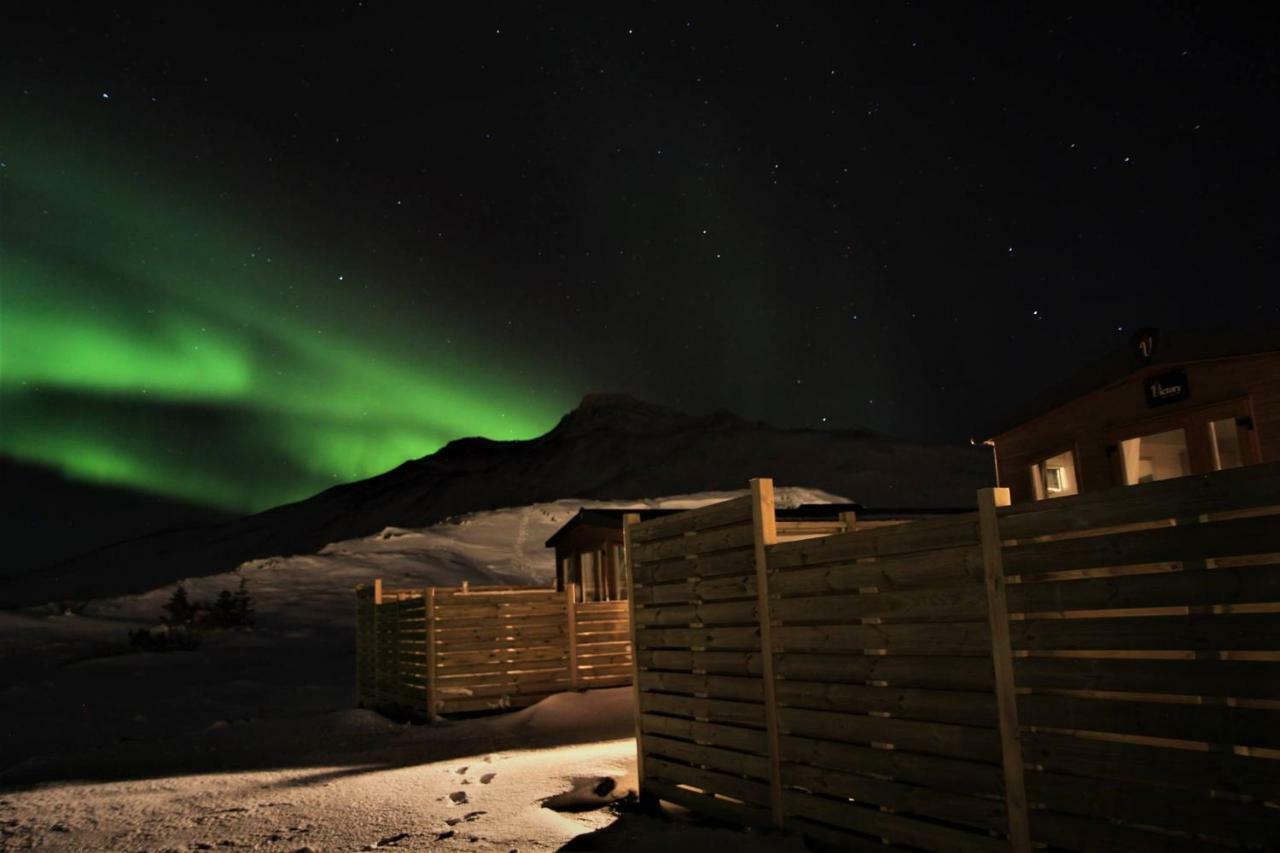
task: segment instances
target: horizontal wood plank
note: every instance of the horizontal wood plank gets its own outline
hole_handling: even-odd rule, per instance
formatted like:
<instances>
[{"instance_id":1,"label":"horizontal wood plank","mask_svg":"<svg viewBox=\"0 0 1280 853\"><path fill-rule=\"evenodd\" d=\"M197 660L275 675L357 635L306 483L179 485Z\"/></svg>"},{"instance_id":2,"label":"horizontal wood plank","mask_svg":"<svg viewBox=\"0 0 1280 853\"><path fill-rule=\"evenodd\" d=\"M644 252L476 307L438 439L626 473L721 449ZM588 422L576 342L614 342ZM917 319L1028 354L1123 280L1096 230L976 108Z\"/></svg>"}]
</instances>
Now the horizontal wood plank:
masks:
<instances>
[{"instance_id":1,"label":"horizontal wood plank","mask_svg":"<svg viewBox=\"0 0 1280 853\"><path fill-rule=\"evenodd\" d=\"M1010 621L1011 642L1015 650L1246 650L1269 651L1280 650L1280 619L1270 614L1223 614L1217 615L1159 616L1133 616L1069 619L1037 619Z\"/></svg>"},{"instance_id":2,"label":"horizontal wood plank","mask_svg":"<svg viewBox=\"0 0 1280 853\"><path fill-rule=\"evenodd\" d=\"M792 708L779 708L780 732L786 734L835 741L866 744L876 743L891 744L900 749L971 760L995 762L1000 761L1000 739L995 729Z\"/></svg>"},{"instance_id":3,"label":"horizontal wood plank","mask_svg":"<svg viewBox=\"0 0 1280 853\"><path fill-rule=\"evenodd\" d=\"M993 692L977 692L825 683L787 680L778 682L775 689L778 701L782 706L860 714L873 713L888 713L895 717L993 727L997 725L995 699Z\"/></svg>"},{"instance_id":4,"label":"horizontal wood plank","mask_svg":"<svg viewBox=\"0 0 1280 853\"><path fill-rule=\"evenodd\" d=\"M780 739L782 761L800 763L897 780L936 789L992 796L1003 796L1003 775L998 765L948 757L795 736L785 736Z\"/></svg>"},{"instance_id":5,"label":"horizontal wood plank","mask_svg":"<svg viewBox=\"0 0 1280 853\"><path fill-rule=\"evenodd\" d=\"M814 597L784 598L771 603L770 612L772 618L786 622L844 622L856 619L872 617L883 619L945 621L979 620L986 618L986 594L982 586L975 584L923 590L844 594L826 594Z\"/></svg>"},{"instance_id":6,"label":"horizontal wood plank","mask_svg":"<svg viewBox=\"0 0 1280 853\"><path fill-rule=\"evenodd\" d=\"M644 543L683 535L688 532L702 530L750 520L752 503L749 494L732 499L641 522L632 526L630 534L633 543Z\"/></svg>"},{"instance_id":7,"label":"horizontal wood plank","mask_svg":"<svg viewBox=\"0 0 1280 853\"><path fill-rule=\"evenodd\" d=\"M1231 604L1266 602L1280 602L1280 564L1237 568L1167 572L1051 582L1036 582L1010 585L1007 589L1009 612L1058 612L1120 608L1144 608L1165 606Z\"/></svg>"},{"instance_id":8,"label":"horizontal wood plank","mask_svg":"<svg viewBox=\"0 0 1280 853\"><path fill-rule=\"evenodd\" d=\"M1184 660L1042 657L1015 658L1014 667L1017 682L1020 687L1148 693L1266 699L1280 699L1280 662L1204 659Z\"/></svg>"},{"instance_id":9,"label":"horizontal wood plank","mask_svg":"<svg viewBox=\"0 0 1280 853\"><path fill-rule=\"evenodd\" d=\"M850 650L883 649L902 654L989 655L990 628L986 622L955 622L927 624L882 624L803 626L782 625L773 632L775 647L777 651L810 650Z\"/></svg>"},{"instance_id":10,"label":"horizontal wood plank","mask_svg":"<svg viewBox=\"0 0 1280 853\"><path fill-rule=\"evenodd\" d=\"M1075 776L1138 782L1151 785L1255 797L1280 802L1280 760L1239 754L1233 752L1170 748L1044 732L1024 732L1022 736L1023 754L1027 761L1045 771Z\"/></svg>"},{"instance_id":11,"label":"horizontal wood plank","mask_svg":"<svg viewBox=\"0 0 1280 853\"><path fill-rule=\"evenodd\" d=\"M1027 543L1003 549L1006 575L1030 575L1049 572L1191 560L1280 552L1280 519L1264 516L1207 523L1183 525L1102 536Z\"/></svg>"},{"instance_id":12,"label":"horizontal wood plank","mask_svg":"<svg viewBox=\"0 0 1280 853\"><path fill-rule=\"evenodd\" d=\"M985 853L1007 853L1008 849L1006 842L991 837L984 833L967 831L882 811L876 808L787 789L783 794L786 813L829 824L886 840L892 844L909 845L930 850Z\"/></svg>"},{"instance_id":13,"label":"horizontal wood plank","mask_svg":"<svg viewBox=\"0 0 1280 853\"><path fill-rule=\"evenodd\" d=\"M1280 711L1215 704L1210 705L1128 701L1034 693L1018 695L1018 712L1021 725L1074 730L1081 730L1209 742L1229 745L1280 748Z\"/></svg>"}]
</instances>

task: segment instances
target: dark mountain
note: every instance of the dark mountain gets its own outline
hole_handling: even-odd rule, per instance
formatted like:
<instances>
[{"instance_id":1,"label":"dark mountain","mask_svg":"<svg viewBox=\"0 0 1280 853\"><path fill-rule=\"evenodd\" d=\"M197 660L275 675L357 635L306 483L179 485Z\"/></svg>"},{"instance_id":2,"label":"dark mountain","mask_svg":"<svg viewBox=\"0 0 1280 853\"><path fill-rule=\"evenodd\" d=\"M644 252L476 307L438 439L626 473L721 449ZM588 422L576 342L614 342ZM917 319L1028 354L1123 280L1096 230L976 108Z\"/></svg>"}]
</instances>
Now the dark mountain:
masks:
<instances>
[{"instance_id":1,"label":"dark mountain","mask_svg":"<svg viewBox=\"0 0 1280 853\"><path fill-rule=\"evenodd\" d=\"M783 430L722 413L698 417L617 395L589 395L548 434L526 441L497 442L479 438L456 440L439 451L373 478L331 488L309 499L217 525L166 532L112 546L6 582L0 589L0 606L18 606L58 599L77 599L149 589L177 578L222 572L252 558L314 552L329 543L372 534L388 526L421 527L463 513L565 498L640 498L712 490L743 488L752 476L772 476L777 484L820 488L870 506L973 506L975 490L992 482L992 462L986 449L901 443L863 431Z\"/></svg>"},{"instance_id":2,"label":"dark mountain","mask_svg":"<svg viewBox=\"0 0 1280 853\"><path fill-rule=\"evenodd\" d=\"M229 521L236 516L219 510L117 486L91 483L68 478L55 469L0 456L0 534L5 544L0 576L40 569L115 543L151 535L167 529L196 527Z\"/></svg>"}]
</instances>

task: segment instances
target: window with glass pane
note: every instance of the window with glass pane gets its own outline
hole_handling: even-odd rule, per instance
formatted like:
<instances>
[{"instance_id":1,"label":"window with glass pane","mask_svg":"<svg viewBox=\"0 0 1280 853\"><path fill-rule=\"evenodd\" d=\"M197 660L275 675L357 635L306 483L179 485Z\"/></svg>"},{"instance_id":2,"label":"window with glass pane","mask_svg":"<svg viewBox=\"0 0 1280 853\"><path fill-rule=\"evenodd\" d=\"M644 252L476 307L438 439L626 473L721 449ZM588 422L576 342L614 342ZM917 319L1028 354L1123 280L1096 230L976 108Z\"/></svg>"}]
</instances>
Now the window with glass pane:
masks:
<instances>
[{"instance_id":1,"label":"window with glass pane","mask_svg":"<svg viewBox=\"0 0 1280 853\"><path fill-rule=\"evenodd\" d=\"M1074 455L1072 451L1067 451L1044 460L1032 466L1031 471L1035 499L1041 500L1078 494L1078 487L1075 470Z\"/></svg>"},{"instance_id":2,"label":"window with glass pane","mask_svg":"<svg viewBox=\"0 0 1280 853\"><path fill-rule=\"evenodd\" d=\"M567 556L560 561L560 576L564 584L575 582L573 556Z\"/></svg>"},{"instance_id":3,"label":"window with glass pane","mask_svg":"<svg viewBox=\"0 0 1280 853\"><path fill-rule=\"evenodd\" d=\"M580 601L587 602L598 600L598 590L596 560L596 552L584 552L578 555L581 567L581 592Z\"/></svg>"},{"instance_id":4,"label":"window with glass pane","mask_svg":"<svg viewBox=\"0 0 1280 853\"><path fill-rule=\"evenodd\" d=\"M1189 475L1191 472L1184 429L1179 429L1128 439L1121 442L1125 480L1128 485L1157 481Z\"/></svg>"},{"instance_id":5,"label":"window with glass pane","mask_svg":"<svg viewBox=\"0 0 1280 853\"><path fill-rule=\"evenodd\" d=\"M1227 418L1215 421L1211 421L1209 425L1215 471L1244 466L1244 462L1237 423L1235 418Z\"/></svg>"},{"instance_id":6,"label":"window with glass pane","mask_svg":"<svg viewBox=\"0 0 1280 853\"><path fill-rule=\"evenodd\" d=\"M616 580L616 592L615 599L619 600L623 600L627 598L627 587L626 576L624 568L624 555L623 546L614 543L611 547L613 564Z\"/></svg>"}]
</instances>

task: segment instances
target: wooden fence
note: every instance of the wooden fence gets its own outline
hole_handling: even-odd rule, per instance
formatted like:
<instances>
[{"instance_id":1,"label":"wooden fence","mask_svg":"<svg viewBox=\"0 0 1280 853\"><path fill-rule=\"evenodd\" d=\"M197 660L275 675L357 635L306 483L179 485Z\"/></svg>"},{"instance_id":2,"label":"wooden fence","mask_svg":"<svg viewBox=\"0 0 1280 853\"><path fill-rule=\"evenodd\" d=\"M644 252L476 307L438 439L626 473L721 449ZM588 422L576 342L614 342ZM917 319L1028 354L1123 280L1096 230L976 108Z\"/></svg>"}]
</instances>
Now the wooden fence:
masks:
<instances>
[{"instance_id":1,"label":"wooden fence","mask_svg":"<svg viewBox=\"0 0 1280 853\"><path fill-rule=\"evenodd\" d=\"M1012 507L1003 489L983 490L975 513L779 543L770 480L752 481L752 496L625 527L632 590L641 791L733 822L798 830L822 845L871 850L887 845L939 850L1148 850L1273 849L1280 845L1280 465L1272 464Z\"/></svg>"},{"instance_id":2,"label":"wooden fence","mask_svg":"<svg viewBox=\"0 0 1280 853\"><path fill-rule=\"evenodd\" d=\"M357 586L357 690L359 705L397 716L426 719L441 714L527 706L555 692L627 685L632 674L627 601L575 603L573 585L564 591L530 587L436 588L384 590L379 579L371 586Z\"/></svg>"}]
</instances>

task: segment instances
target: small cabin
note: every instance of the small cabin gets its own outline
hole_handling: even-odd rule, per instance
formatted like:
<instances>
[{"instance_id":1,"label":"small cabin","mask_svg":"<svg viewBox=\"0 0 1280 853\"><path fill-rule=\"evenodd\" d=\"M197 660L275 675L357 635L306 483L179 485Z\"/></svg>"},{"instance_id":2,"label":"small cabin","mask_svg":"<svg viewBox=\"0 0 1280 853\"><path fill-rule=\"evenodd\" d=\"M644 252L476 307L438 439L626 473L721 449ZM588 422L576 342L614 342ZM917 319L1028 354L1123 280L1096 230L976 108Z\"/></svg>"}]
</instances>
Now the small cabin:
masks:
<instances>
[{"instance_id":1,"label":"small cabin","mask_svg":"<svg viewBox=\"0 0 1280 853\"><path fill-rule=\"evenodd\" d=\"M1146 328L1133 337L1130 349L1091 366L1063 385L1049 391L993 433L986 443L993 446L998 484L1009 489L1012 503L1028 502L1280 460L1280 332L1223 334L1162 333Z\"/></svg>"},{"instance_id":2,"label":"small cabin","mask_svg":"<svg viewBox=\"0 0 1280 853\"><path fill-rule=\"evenodd\" d=\"M678 509L584 507L546 541L546 547L556 549L556 590L563 590L568 583L576 584L577 599L584 602L618 600L626 598L626 585L623 566L623 517L628 514L637 514L642 521L682 511ZM856 503L832 503L828 504L808 504L776 510L778 541L813 537L958 512L972 511L973 508L939 509L867 509Z\"/></svg>"}]
</instances>

